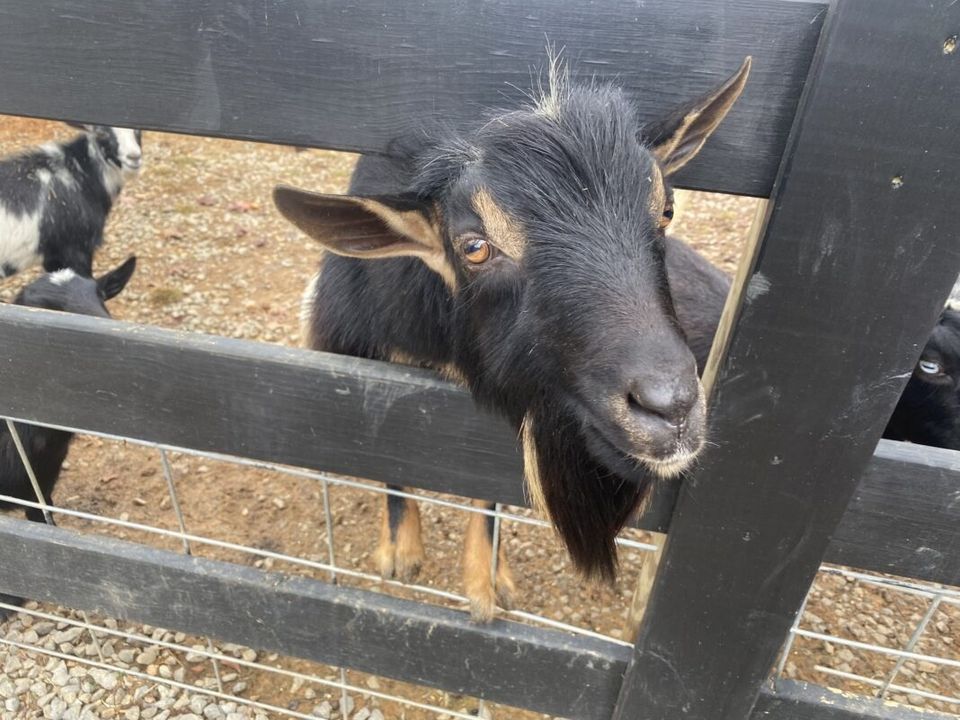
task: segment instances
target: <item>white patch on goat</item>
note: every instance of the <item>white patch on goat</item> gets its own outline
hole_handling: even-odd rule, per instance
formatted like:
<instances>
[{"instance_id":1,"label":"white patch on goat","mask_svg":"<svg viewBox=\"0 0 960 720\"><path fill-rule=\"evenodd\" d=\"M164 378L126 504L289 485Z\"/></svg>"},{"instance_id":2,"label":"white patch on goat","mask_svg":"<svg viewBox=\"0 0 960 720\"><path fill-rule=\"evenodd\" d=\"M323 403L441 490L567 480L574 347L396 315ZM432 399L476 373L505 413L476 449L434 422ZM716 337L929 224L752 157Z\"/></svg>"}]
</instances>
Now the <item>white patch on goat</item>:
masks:
<instances>
[{"instance_id":1,"label":"white patch on goat","mask_svg":"<svg viewBox=\"0 0 960 720\"><path fill-rule=\"evenodd\" d=\"M127 128L113 127L112 130L117 140L118 146L118 154L124 170L130 174L134 174L138 172L141 165L142 155L141 146L137 139L135 130Z\"/></svg>"},{"instance_id":2,"label":"white patch on goat","mask_svg":"<svg viewBox=\"0 0 960 720\"><path fill-rule=\"evenodd\" d=\"M76 277L76 273L71 269L67 268L52 272L49 276L49 279L51 283L57 286L62 286L66 284Z\"/></svg>"},{"instance_id":3,"label":"white patch on goat","mask_svg":"<svg viewBox=\"0 0 960 720\"><path fill-rule=\"evenodd\" d=\"M0 266L10 266L16 271L21 271L40 262L41 258L39 253L40 235L40 223L42 208L32 214L18 215L11 213L0 204Z\"/></svg>"},{"instance_id":4,"label":"white patch on goat","mask_svg":"<svg viewBox=\"0 0 960 720\"><path fill-rule=\"evenodd\" d=\"M64 154L62 147L58 143L49 142L40 146L40 149L48 156L55 159L63 158Z\"/></svg>"},{"instance_id":5,"label":"white patch on goat","mask_svg":"<svg viewBox=\"0 0 960 720\"><path fill-rule=\"evenodd\" d=\"M36 179L41 183L45 185L49 184L53 177L53 175L48 169L42 168L36 169L35 175Z\"/></svg>"},{"instance_id":6,"label":"white patch on goat","mask_svg":"<svg viewBox=\"0 0 960 720\"><path fill-rule=\"evenodd\" d=\"M116 198L120 191L124 182L124 178L122 170L105 158L96 140L92 135L88 135L87 141L88 153L91 159L100 167L102 183L111 198Z\"/></svg>"}]
</instances>

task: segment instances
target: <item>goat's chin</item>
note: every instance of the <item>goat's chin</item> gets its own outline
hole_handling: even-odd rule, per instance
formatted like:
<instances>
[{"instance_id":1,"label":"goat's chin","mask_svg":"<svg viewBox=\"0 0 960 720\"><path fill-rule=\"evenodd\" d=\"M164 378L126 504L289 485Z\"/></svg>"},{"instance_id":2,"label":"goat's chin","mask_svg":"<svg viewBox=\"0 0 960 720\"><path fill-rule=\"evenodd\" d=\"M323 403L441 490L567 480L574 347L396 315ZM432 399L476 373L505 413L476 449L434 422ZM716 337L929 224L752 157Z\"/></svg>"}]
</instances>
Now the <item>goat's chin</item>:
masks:
<instances>
[{"instance_id":1,"label":"goat's chin","mask_svg":"<svg viewBox=\"0 0 960 720\"><path fill-rule=\"evenodd\" d=\"M616 536L647 498L654 475L644 463L597 443L584 432L575 415L559 404L545 402L529 411L523 423L522 434L527 479L534 505L547 513L577 570L587 576L612 581L617 575Z\"/></svg>"}]
</instances>

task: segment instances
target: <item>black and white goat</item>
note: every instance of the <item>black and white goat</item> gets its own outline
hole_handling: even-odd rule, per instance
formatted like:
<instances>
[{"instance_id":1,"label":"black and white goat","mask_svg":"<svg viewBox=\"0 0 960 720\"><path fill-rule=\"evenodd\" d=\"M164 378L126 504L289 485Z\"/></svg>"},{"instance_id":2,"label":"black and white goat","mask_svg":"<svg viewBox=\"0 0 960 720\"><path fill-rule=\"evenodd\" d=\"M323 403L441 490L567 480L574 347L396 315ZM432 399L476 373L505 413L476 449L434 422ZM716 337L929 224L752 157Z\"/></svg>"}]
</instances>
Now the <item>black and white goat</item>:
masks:
<instances>
[{"instance_id":1,"label":"black and white goat","mask_svg":"<svg viewBox=\"0 0 960 720\"><path fill-rule=\"evenodd\" d=\"M587 574L613 578L616 568L615 536L644 499L655 476L676 474L689 466L703 446L707 412L695 365L673 309L664 266L664 232L673 214L669 176L693 158L727 114L745 86L751 60L714 90L645 126L621 91L607 84L570 85L552 65L548 92L532 106L491 115L467 132L426 131L397 142L391 156L360 160L348 196L320 195L279 187L274 198L283 215L330 251L305 300L312 348L377 359L398 359L440 369L464 382L480 404L504 415L522 435L527 480L534 502L547 512L577 567ZM464 554L465 584L475 618L489 619L497 602L508 605L513 585L504 557L493 582L490 522L478 514L469 524ZM423 558L416 503L391 497L385 511L378 556L382 574L413 574Z\"/></svg>"},{"instance_id":2,"label":"black and white goat","mask_svg":"<svg viewBox=\"0 0 960 720\"><path fill-rule=\"evenodd\" d=\"M135 270L136 258L132 256L121 265L96 279L65 269L46 274L24 287L14 299L13 304L100 317L110 317L104 302L119 294L127 284ZM30 463L45 501L49 504L72 438L73 433L16 422L14 425ZM6 422L0 422L0 494L22 500L37 501L36 495ZM36 508L26 508L26 516L29 520L44 522L43 512ZM0 599L11 604L17 604L19 599L0 594ZM12 503L0 501L0 509L15 507ZM0 608L0 620L7 614Z\"/></svg>"},{"instance_id":3,"label":"black and white goat","mask_svg":"<svg viewBox=\"0 0 960 720\"><path fill-rule=\"evenodd\" d=\"M139 172L142 162L141 134L140 130L94 125L83 125L84 133L66 142L46 144L38 148L0 160L0 279L41 263L46 272L67 268L89 277L92 273L93 255L102 242L104 226L113 204L126 181Z\"/></svg>"}]
</instances>

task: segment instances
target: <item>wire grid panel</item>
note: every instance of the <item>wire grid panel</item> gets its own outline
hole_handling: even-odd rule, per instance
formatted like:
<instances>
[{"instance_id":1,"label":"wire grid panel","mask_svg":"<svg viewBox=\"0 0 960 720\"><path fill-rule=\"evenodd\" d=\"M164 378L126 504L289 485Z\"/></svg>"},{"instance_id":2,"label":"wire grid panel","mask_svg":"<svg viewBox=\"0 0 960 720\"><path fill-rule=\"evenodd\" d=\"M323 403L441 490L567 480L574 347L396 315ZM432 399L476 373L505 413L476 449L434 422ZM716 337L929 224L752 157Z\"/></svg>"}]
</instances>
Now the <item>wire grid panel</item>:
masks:
<instances>
[{"instance_id":1,"label":"wire grid panel","mask_svg":"<svg viewBox=\"0 0 960 720\"><path fill-rule=\"evenodd\" d=\"M28 501L0 495L0 500L26 507L46 507L62 526L105 533L182 552L196 553L380 590L461 608L468 602L450 583L436 582L429 570L415 583L381 579L363 562L376 541L376 532L362 532L367 545L358 563L355 521L360 516L375 526L380 499L387 492L424 501L425 535L442 525L445 542L459 550L449 516L476 513L494 516L496 529L504 528L508 554L539 564L553 533L525 509L500 508L489 510L447 497L414 495L351 479L242 459L90 435L78 437L55 496L63 505L46 506L41 497ZM296 717L343 717L341 707L362 717L468 717L502 715L495 706L353 672L270 655L264 663L251 648L219 647L208 639L147 627L118 628L113 620L92 621L82 615L32 604L9 623L1 642L8 658L47 657L51 675L86 668L86 677L108 678L119 670L133 691L111 695L113 708L145 698L143 687L155 685L159 688L148 701L166 701L171 708L217 706L221 711ZM570 599L573 592L558 595L554 604L542 602L504 614L514 619L627 645L620 637L635 572L629 572L620 597L604 603L616 609L604 624ZM251 538L250 530L264 525L248 522L261 513L283 517L309 506L306 521L268 521L271 533ZM90 633L90 643L51 642L30 632L31 625L48 630L52 622L58 638L77 629ZM656 547L631 536L618 541L638 572L638 558ZM232 528L209 523L221 503L232 516ZM552 548L551 573L565 569L566 560L558 545ZM222 498L231 488L250 501L248 508ZM292 534L311 541L288 549L282 539ZM138 468L136 485L121 482L121 473ZM511 709L505 716L523 718L545 716ZM107 649L91 657L86 651L93 641ZM578 580L568 571L567 587L582 591ZM62 698L54 691L56 702L75 700L71 691ZM8 602L0 610L16 610ZM252 688L271 688L251 694ZM277 691L289 681L288 691ZM198 516L208 522L193 523Z\"/></svg>"},{"instance_id":2,"label":"wire grid panel","mask_svg":"<svg viewBox=\"0 0 960 720\"><path fill-rule=\"evenodd\" d=\"M825 566L812 587L792 629L777 669L777 677L806 680L848 691L960 716L960 649L957 634L960 629L960 589L861 572L843 567Z\"/></svg>"}]
</instances>

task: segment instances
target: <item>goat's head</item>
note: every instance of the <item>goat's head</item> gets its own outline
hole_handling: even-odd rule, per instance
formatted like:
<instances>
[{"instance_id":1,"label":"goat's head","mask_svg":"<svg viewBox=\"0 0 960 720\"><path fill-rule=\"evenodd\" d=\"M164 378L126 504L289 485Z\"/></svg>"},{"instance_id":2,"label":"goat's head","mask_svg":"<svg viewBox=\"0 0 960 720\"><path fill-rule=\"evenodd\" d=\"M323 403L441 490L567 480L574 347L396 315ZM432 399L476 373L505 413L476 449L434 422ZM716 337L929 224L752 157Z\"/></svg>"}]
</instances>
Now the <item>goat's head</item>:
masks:
<instances>
[{"instance_id":1,"label":"goat's head","mask_svg":"<svg viewBox=\"0 0 960 720\"><path fill-rule=\"evenodd\" d=\"M51 310L101 317L111 317L104 302L117 296L127 285L136 267L136 258L132 256L119 266L97 278L86 277L68 269L60 270L45 274L23 288L14 299L14 304Z\"/></svg>"},{"instance_id":2,"label":"goat's head","mask_svg":"<svg viewBox=\"0 0 960 720\"><path fill-rule=\"evenodd\" d=\"M99 125L68 123L70 126L78 128L87 133L94 145L106 161L123 173L126 180L138 173L142 166L142 130L136 129Z\"/></svg>"},{"instance_id":3,"label":"goat's head","mask_svg":"<svg viewBox=\"0 0 960 720\"><path fill-rule=\"evenodd\" d=\"M921 356L890 420L889 427L895 437L917 443L960 450L960 307L947 306L924 347Z\"/></svg>"},{"instance_id":4,"label":"goat's head","mask_svg":"<svg viewBox=\"0 0 960 720\"><path fill-rule=\"evenodd\" d=\"M692 462L704 442L706 410L695 362L674 314L664 266L664 231L673 213L669 176L691 160L723 119L743 89L751 59L718 88L646 128L620 90L604 85L570 86L552 65L549 90L530 108L494 115L472 133L440 136L414 157L405 195L392 197L321 196L281 186L274 195L279 210L291 221L334 253L363 259L415 256L436 272L448 289L454 313L454 363L478 401L507 415L522 431L527 479L535 503L547 511L577 566L590 574L613 576L615 568L614 536L645 497L652 477L678 474Z\"/></svg>"}]
</instances>

